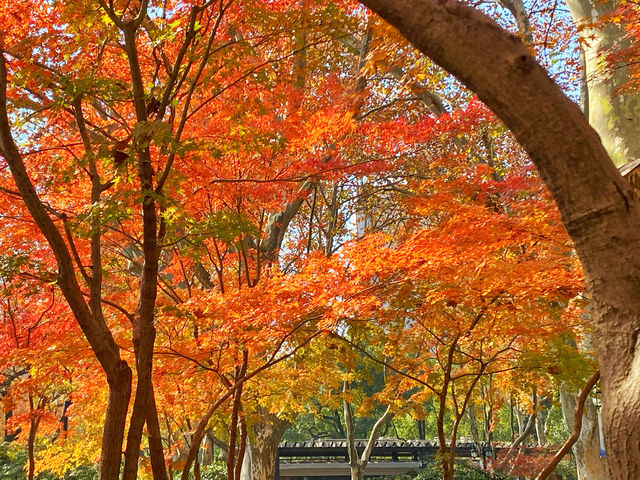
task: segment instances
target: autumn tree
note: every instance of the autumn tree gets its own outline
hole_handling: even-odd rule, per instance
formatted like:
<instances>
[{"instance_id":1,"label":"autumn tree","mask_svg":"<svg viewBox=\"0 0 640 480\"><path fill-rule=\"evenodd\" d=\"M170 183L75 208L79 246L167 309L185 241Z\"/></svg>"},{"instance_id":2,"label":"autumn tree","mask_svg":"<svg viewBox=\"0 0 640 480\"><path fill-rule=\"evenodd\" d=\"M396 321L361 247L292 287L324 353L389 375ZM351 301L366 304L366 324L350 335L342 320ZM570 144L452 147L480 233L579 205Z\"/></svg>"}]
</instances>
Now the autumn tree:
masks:
<instances>
[{"instance_id":1,"label":"autumn tree","mask_svg":"<svg viewBox=\"0 0 640 480\"><path fill-rule=\"evenodd\" d=\"M356 282L371 282L370 289L379 290L378 308L372 319L356 319L352 327L363 332L354 338L344 338L350 345L406 378L400 389L413 394L410 400L418 405L434 397L437 411L437 427L443 467L443 478L452 478L458 427L466 417L468 407L485 378L499 375L514 369L525 369L522 355L526 352L542 352L550 338L571 334L570 326L580 322L581 309L569 301L582 289L580 271L570 253L571 247L560 224L554 221L549 197L526 168L519 169L516 155L501 158L500 147L489 165L474 154L469 156L439 155L432 149L432 168L438 172L432 179L415 181L412 186L415 194L408 209L415 216L414 231L404 237L366 239L343 253ZM458 127L464 131L466 121L453 117L439 119L439 127L433 127L433 139L457 138ZM482 108L472 104L459 115L471 123L482 122ZM453 428L447 433L444 423L451 413ZM476 134L476 140L482 145L484 135ZM465 148L473 153L469 146L473 139L471 135ZM372 351L380 341L379 352ZM529 429L535 425L533 415Z\"/></svg>"},{"instance_id":2,"label":"autumn tree","mask_svg":"<svg viewBox=\"0 0 640 480\"><path fill-rule=\"evenodd\" d=\"M155 478L166 476L152 381L152 372L157 306L181 302L181 294L172 283L173 269L195 269L201 282L211 284L210 274L202 274L202 263L178 257L172 265L169 245L184 245L180 237L201 234L176 216L192 212L177 209L183 193L180 189L182 172L194 166L196 143L208 161L215 161L224 150L197 141L198 137L214 138L234 127L236 140L246 133L230 115L215 125L202 123L219 97L235 86L249 87L255 76L268 85L278 70L266 71L297 49L290 41L280 44L279 26L271 23L276 32L244 31L237 26L243 10L229 10L233 2L211 2L191 6L162 4L160 15L148 1L136 6L111 2L82 6L62 4L51 10L26 4L7 5L4 26L18 18L26 25L47 25L33 37L20 30L3 31L2 79L2 156L11 167L15 184L3 189L8 198L21 197L41 233L38 248L46 242L57 257L45 281L56 280L106 374L110 392L102 449L101 478L116 478L119 470L132 374L114 336L124 320L129 323L136 367L136 392L125 454L125 478L135 478L143 428L147 424ZM208 244L222 256L235 257L237 283L253 285L260 273L262 254L252 260L246 233L247 222L241 199L252 191L236 187L234 197L211 202L211 196L202 195L190 206L209 205L209 227L226 231ZM279 151L281 161L264 175L289 168L297 147L285 151L272 130L279 119L269 112L268 134L250 148L262 147L261 161ZM25 143L15 124L20 113L37 110L44 113L27 144L34 149L25 163ZM38 184L36 171L54 185L57 173L71 179L78 195L70 199ZM244 5L246 15L252 12L270 24L273 8L257 3ZM260 192L263 219L275 208L275 189ZM219 161L203 182L230 174L237 178L237 170L227 171ZM231 272L218 263L219 289L223 289ZM63 28L78 41L59 49ZM287 108L285 90L274 90L280 108ZM240 160L247 151L245 145L226 152ZM251 108L264 111L254 118L264 120L265 107L258 101ZM245 66L234 59L247 53L251 59ZM268 257L279 248L279 242L263 250ZM98 53L90 58L75 55L88 49ZM332 125L320 118L318 138L323 139L322 124ZM280 235L274 227L264 241ZM61 152L52 164L49 152ZM186 278L186 291L190 291L192 278ZM305 163L312 169L316 156ZM291 201L296 188L284 200ZM218 52L214 66L212 52ZM298 172L304 177L305 165Z\"/></svg>"},{"instance_id":3,"label":"autumn tree","mask_svg":"<svg viewBox=\"0 0 640 480\"><path fill-rule=\"evenodd\" d=\"M293 69L312 59L299 54L304 45L330 43L325 36L279 29L279 20L290 2L209 2L192 5L115 2L82 5L9 2L2 11L2 51L0 67L0 151L14 178L3 178L4 199L22 198L17 217L32 222L34 243L25 246L17 233L5 241L11 251L26 249L31 258L52 251L56 260L44 266L43 285L55 280L103 369L110 392L102 447L101 478L118 477L133 375L129 364L136 366L136 390L125 453L125 478L135 478L144 426L148 429L154 477L166 478L153 383L153 356L159 308L182 306L196 289L254 288L282 245L284 230L311 192L326 192L328 216L316 215L307 232L335 231L335 185L318 186L314 178L353 166L348 155L362 145L347 135L367 128L381 133L380 157L394 157L414 142L389 141L393 133L403 135L414 125L391 123L378 130L357 118L378 108L347 96L339 74L305 81L326 95L322 108L307 110L294 100L305 80ZM605 429L615 477L638 474L632 455L619 447L624 430L614 423L636 409L637 396L626 386L634 376L635 319L638 308L635 262L639 231L636 202L580 113L558 90L521 44L474 10L450 1L437 5L426 0L398 3L372 0L365 2L381 12L418 46L474 90L501 117L531 155L557 201L584 267L598 325L596 342L602 367ZM414 92L430 110L444 109L438 98L413 85ZM394 78L404 78L403 67L394 65L388 70ZM355 45L367 58L367 33ZM323 97L315 91L306 101L309 106ZM325 254L333 249L325 234ZM337 15L336 23L348 22L348 17ZM193 340L203 330L191 329Z\"/></svg>"},{"instance_id":4,"label":"autumn tree","mask_svg":"<svg viewBox=\"0 0 640 480\"><path fill-rule=\"evenodd\" d=\"M628 389L628 380L634 377L635 320L638 309L637 292L638 269L632 267L639 239L638 206L628 184L621 178L599 140L576 105L566 98L520 42L477 11L452 1L438 5L425 1L407 2L401 5L383 1L364 2L399 28L402 33L422 51L463 81L505 122L531 156L558 205L565 225L573 241L585 271L587 287L592 299L596 330L596 345L602 376L605 443L610 456L613 479L637 475L639 466L637 455L621 446L632 442L635 434L621 425L635 422L624 412L637 411L637 395ZM474 30L473 43L469 41L469 30ZM629 365L628 369L620 370L619 365Z\"/></svg>"}]
</instances>

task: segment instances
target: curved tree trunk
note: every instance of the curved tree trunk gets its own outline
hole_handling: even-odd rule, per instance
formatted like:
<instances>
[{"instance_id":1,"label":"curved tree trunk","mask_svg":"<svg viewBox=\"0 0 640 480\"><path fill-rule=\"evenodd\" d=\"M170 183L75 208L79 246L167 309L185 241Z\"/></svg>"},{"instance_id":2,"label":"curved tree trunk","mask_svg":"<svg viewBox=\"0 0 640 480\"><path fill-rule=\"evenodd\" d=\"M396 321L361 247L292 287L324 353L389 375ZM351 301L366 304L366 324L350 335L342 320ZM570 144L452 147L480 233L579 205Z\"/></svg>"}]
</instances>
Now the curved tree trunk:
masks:
<instances>
[{"instance_id":1,"label":"curved tree trunk","mask_svg":"<svg viewBox=\"0 0 640 480\"><path fill-rule=\"evenodd\" d=\"M608 50L621 47L624 42L622 30L617 25L609 24L594 28L592 22L602 21L602 16L610 13L619 3L588 0L566 0L576 26L580 28L582 40L581 45L584 71L581 100L583 110L591 125L598 133L607 152L618 167L640 159L640 95L636 92L626 92L622 96L616 91L630 79L628 66L621 65L614 70L606 69L603 60ZM601 457L597 409L589 399L584 406L583 426L580 435L572 448L576 461L579 480L605 480L610 478L606 457ZM573 427L573 416L577 395L564 388L560 392L563 415L569 432Z\"/></svg>"},{"instance_id":2,"label":"curved tree trunk","mask_svg":"<svg viewBox=\"0 0 640 480\"><path fill-rule=\"evenodd\" d=\"M554 456L550 463L545 466L536 478L536 480L544 480L549 477L562 459L568 452L575 443L581 433L584 417L584 407L588 400L588 396L600 377L600 372L596 371L588 381L576 399L571 434L560 449Z\"/></svg>"},{"instance_id":3,"label":"curved tree trunk","mask_svg":"<svg viewBox=\"0 0 640 480\"><path fill-rule=\"evenodd\" d=\"M565 226L574 243L584 269L587 289L592 299L592 310L596 327L595 344L602 374L603 410L603 426L612 479L640 478L640 357L638 353L640 325L640 207L628 183L620 175L603 147L597 134L588 124L580 109L563 94L518 38L503 30L487 16L462 3L451 0L362 0L365 4L384 17L425 54L456 76L499 116L529 154L558 205Z\"/></svg>"}]
</instances>

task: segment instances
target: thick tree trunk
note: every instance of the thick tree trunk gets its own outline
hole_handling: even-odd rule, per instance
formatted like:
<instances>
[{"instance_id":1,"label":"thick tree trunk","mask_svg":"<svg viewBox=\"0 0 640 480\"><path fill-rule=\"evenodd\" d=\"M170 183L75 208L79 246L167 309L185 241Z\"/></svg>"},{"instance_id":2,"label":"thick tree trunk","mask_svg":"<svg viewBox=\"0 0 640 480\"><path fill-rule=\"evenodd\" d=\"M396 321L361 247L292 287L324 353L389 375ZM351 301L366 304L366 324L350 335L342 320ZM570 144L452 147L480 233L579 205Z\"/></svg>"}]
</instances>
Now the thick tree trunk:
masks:
<instances>
[{"instance_id":1,"label":"thick tree trunk","mask_svg":"<svg viewBox=\"0 0 640 480\"><path fill-rule=\"evenodd\" d=\"M585 78L587 85L587 99L585 111L592 127L598 132L604 146L617 166L640 159L640 93L632 90L620 95L618 89L629 80L629 67L625 65L618 65L613 69L607 68L605 57L613 49L619 49L624 46L623 31L619 26L610 22L605 23L602 19L619 5L619 1L579 0L567 0L567 4L576 25L579 29L582 40L581 45L584 55Z\"/></svg>"},{"instance_id":2,"label":"thick tree trunk","mask_svg":"<svg viewBox=\"0 0 640 480\"><path fill-rule=\"evenodd\" d=\"M579 480L607 480L611 478L607 468L606 457L601 459L597 408L589 398L584 405L582 420L582 427L578 438L572 447L573 452L576 460L577 471ZM574 420L573 415L576 409L577 398L577 394L569 390L565 387L560 390L560 399L566 426L568 431L573 431L574 425Z\"/></svg>"},{"instance_id":3,"label":"thick tree trunk","mask_svg":"<svg viewBox=\"0 0 640 480\"><path fill-rule=\"evenodd\" d=\"M275 414L269 412L265 409L259 408L257 420L249 424L249 438L245 460L242 469L242 476L243 480L273 480L275 474L277 451L281 439L287 429L291 425L289 421L281 419Z\"/></svg>"},{"instance_id":4,"label":"thick tree trunk","mask_svg":"<svg viewBox=\"0 0 640 480\"><path fill-rule=\"evenodd\" d=\"M637 352L640 328L640 206L634 197L630 185L620 176L595 132L588 124L580 109L564 95L530 54L520 40L502 29L490 18L466 5L452 0L362 0L365 4L383 16L424 53L455 75L500 117L530 155L558 205L566 228L574 243L585 273L587 289L592 299L592 310L596 327L595 344L602 374L603 410L603 428L612 479L640 478L640 356Z\"/></svg>"},{"instance_id":5,"label":"thick tree trunk","mask_svg":"<svg viewBox=\"0 0 640 480\"><path fill-rule=\"evenodd\" d=\"M581 30L581 61L583 69L580 100L581 106L591 125L598 132L605 148L616 165L620 166L640 158L640 139L638 130L640 123L640 95L630 91L624 98L630 102L623 101L623 97L616 94L616 90L629 80L628 66L621 66L613 71L605 68L604 61L605 50L615 46L620 47L622 42L622 30L616 26L611 24L594 28L593 22L602 21L602 15L611 12L619 2L604 2L588 0L566 0L575 23ZM606 459L600 456L600 443L596 408L591 401L587 401L584 410L584 420L580 434L572 447L576 462L579 480L593 479L597 480L609 478ZM562 387L560 391L561 406L565 423L570 432L573 427L573 413L575 409L577 395Z\"/></svg>"}]
</instances>

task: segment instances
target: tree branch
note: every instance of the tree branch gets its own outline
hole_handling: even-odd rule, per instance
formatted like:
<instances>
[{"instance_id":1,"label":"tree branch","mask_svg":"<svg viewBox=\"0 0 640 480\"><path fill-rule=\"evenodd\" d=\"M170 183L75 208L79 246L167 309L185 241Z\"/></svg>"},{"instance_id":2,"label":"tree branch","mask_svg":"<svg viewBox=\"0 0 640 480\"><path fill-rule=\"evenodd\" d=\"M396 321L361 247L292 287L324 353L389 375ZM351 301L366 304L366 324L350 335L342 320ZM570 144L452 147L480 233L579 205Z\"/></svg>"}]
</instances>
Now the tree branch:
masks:
<instances>
[{"instance_id":1,"label":"tree branch","mask_svg":"<svg viewBox=\"0 0 640 480\"><path fill-rule=\"evenodd\" d=\"M583 409L589 394L600 378L600 372L598 369L587 382L577 398L576 409L574 415L574 425L572 433L570 436L548 465L540 472L536 478L536 480L546 480L559 463L578 439L580 435L582 426Z\"/></svg>"}]
</instances>

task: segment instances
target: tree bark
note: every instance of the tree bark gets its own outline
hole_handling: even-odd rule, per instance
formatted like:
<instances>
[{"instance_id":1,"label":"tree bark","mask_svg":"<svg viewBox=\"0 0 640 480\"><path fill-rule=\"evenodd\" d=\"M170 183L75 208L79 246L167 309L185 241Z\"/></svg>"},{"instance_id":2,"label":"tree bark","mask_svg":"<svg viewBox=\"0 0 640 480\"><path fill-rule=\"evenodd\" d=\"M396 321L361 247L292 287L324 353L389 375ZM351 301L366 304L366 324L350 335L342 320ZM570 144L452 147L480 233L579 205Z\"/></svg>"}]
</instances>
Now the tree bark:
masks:
<instances>
[{"instance_id":1,"label":"tree bark","mask_svg":"<svg viewBox=\"0 0 640 480\"><path fill-rule=\"evenodd\" d=\"M39 402L37 408L34 408L33 399L31 395L29 397L31 418L30 419L30 426L27 441L28 465L27 476L28 480L33 480L35 477L35 441L37 430L41 420L41 416L39 411L43 407L42 402Z\"/></svg>"},{"instance_id":2,"label":"tree bark","mask_svg":"<svg viewBox=\"0 0 640 480\"><path fill-rule=\"evenodd\" d=\"M530 21L528 13L522 0L497 0L500 5L501 5L509 11L515 19L519 32L527 44L531 44L533 40Z\"/></svg>"},{"instance_id":3,"label":"tree bark","mask_svg":"<svg viewBox=\"0 0 640 480\"><path fill-rule=\"evenodd\" d=\"M640 357L637 353L640 328L640 207L628 183L619 174L595 132L588 124L580 109L564 95L530 54L520 40L502 29L487 16L464 4L451 0L363 0L363 2L392 24L427 56L455 75L499 116L529 154L558 205L565 226L574 243L585 273L587 290L591 298L596 333L595 341L602 377L604 437L613 479L640 478Z\"/></svg>"},{"instance_id":4,"label":"tree bark","mask_svg":"<svg viewBox=\"0 0 640 480\"><path fill-rule=\"evenodd\" d=\"M522 435L525 429L525 424L524 415L518 406L516 406L515 412L518 429L518 436ZM515 440L515 436L513 440Z\"/></svg>"},{"instance_id":5,"label":"tree bark","mask_svg":"<svg viewBox=\"0 0 640 480\"><path fill-rule=\"evenodd\" d=\"M147 411L146 420L148 435L148 439L150 454L150 458L154 480L159 480L165 478L168 480L168 469L165 463L161 432L153 387L152 385L149 403L150 407Z\"/></svg>"},{"instance_id":6,"label":"tree bark","mask_svg":"<svg viewBox=\"0 0 640 480\"><path fill-rule=\"evenodd\" d=\"M291 423L289 421L281 419L275 414L269 412L261 407L257 407L259 408L257 420L252 422L248 425L249 433L249 438L247 446L247 453L243 467L243 479L250 480L273 480L275 473L277 451L280 440Z\"/></svg>"},{"instance_id":7,"label":"tree bark","mask_svg":"<svg viewBox=\"0 0 640 480\"><path fill-rule=\"evenodd\" d=\"M580 85L580 105L590 124L598 132L605 148L617 166L623 165L640 157L640 142L638 138L637 126L640 119L639 95L629 91L632 101L626 106L622 104L622 96L616 95L616 90L629 80L628 66L621 66L612 72L604 68L603 49L608 49L622 42L622 32L620 28L610 24L594 28L593 22L602 20L602 15L612 11L619 2L595 2L591 0L567 0L567 4L576 25L581 31L580 57L582 69L582 75ZM572 448L575 457L579 480L604 480L609 478L606 458L601 458L597 411L592 402L588 401L583 409L585 414L582 429ZM577 394L561 387L560 394L563 417L568 430L572 432L574 420L573 416L577 400Z\"/></svg>"},{"instance_id":8,"label":"tree bark","mask_svg":"<svg viewBox=\"0 0 640 480\"><path fill-rule=\"evenodd\" d=\"M102 440L102 447L100 461L100 480L115 480L119 479L126 418L131 394L132 372L126 362L121 361L116 375L108 375L107 380L109 387L108 401Z\"/></svg>"},{"instance_id":9,"label":"tree bark","mask_svg":"<svg viewBox=\"0 0 640 480\"><path fill-rule=\"evenodd\" d=\"M536 424L535 426L536 430L536 434L538 446L542 446L546 444L545 424L543 416L541 411L539 411L536 417Z\"/></svg>"},{"instance_id":10,"label":"tree bark","mask_svg":"<svg viewBox=\"0 0 640 480\"><path fill-rule=\"evenodd\" d=\"M580 28L581 46L584 57L585 78L587 89L587 99L585 111L591 125L599 134L603 144L617 167L640 159L640 93L632 90L619 94L619 88L629 80L629 66L620 64L613 68L607 68L605 57L611 51L625 46L624 33L619 25L609 22L605 23L603 17L611 12L619 5L619 1L577 0L567 0L567 4L576 26Z\"/></svg>"},{"instance_id":11,"label":"tree bark","mask_svg":"<svg viewBox=\"0 0 640 480\"><path fill-rule=\"evenodd\" d=\"M475 405L472 401L467 408L467 412L469 424L469 427L473 442L478 452L482 452L482 446L478 430L477 419L475 409Z\"/></svg>"},{"instance_id":12,"label":"tree bark","mask_svg":"<svg viewBox=\"0 0 640 480\"><path fill-rule=\"evenodd\" d=\"M347 436L348 455L351 475L351 480L362 480L364 476L364 472L367 465L376 442L380 435L381 430L384 425L393 415L390 405L387 407L384 413L376 422L373 427L362 454L358 455L356 444L353 412L351 404L345 397L343 403L344 418ZM348 392L350 388L349 384L345 380L343 391Z\"/></svg>"},{"instance_id":13,"label":"tree bark","mask_svg":"<svg viewBox=\"0 0 640 480\"><path fill-rule=\"evenodd\" d=\"M526 426L520 432L519 436L513 441L504 457L501 461L503 468L507 467L511 464L510 474L516 464L517 457L519 456L520 448L528 436L533 432L535 425L538 412L534 410L529 417ZM536 403L533 407L537 407ZM535 396L535 389L534 391L534 398Z\"/></svg>"}]
</instances>

